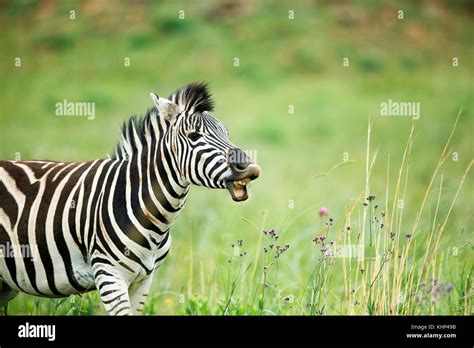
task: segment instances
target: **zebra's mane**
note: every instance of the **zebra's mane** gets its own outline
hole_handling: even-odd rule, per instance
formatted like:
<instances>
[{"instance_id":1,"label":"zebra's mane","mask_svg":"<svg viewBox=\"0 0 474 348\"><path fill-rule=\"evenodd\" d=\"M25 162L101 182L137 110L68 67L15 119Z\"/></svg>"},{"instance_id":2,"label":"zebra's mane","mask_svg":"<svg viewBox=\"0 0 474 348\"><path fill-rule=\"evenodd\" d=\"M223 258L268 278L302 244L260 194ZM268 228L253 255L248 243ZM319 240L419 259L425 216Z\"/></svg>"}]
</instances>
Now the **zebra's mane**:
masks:
<instances>
[{"instance_id":1,"label":"zebra's mane","mask_svg":"<svg viewBox=\"0 0 474 348\"><path fill-rule=\"evenodd\" d=\"M160 117L157 107L153 107L148 109L145 116L138 116L134 115L124 122L121 129L120 139L113 154L108 156L112 159L123 159L128 157L137 151L138 145L144 146L146 142L145 136L148 130L153 135L151 121L153 117ZM197 112L212 111L214 107L214 102L208 87L207 83L201 82L196 82L187 85L177 90L167 98L180 106L185 110L188 116Z\"/></svg>"},{"instance_id":2,"label":"zebra's mane","mask_svg":"<svg viewBox=\"0 0 474 348\"><path fill-rule=\"evenodd\" d=\"M167 98L181 106L184 106L188 114L192 114L196 112L213 111L214 107L214 102L208 87L207 83L203 82L194 82L183 87L174 92L174 93Z\"/></svg>"}]
</instances>

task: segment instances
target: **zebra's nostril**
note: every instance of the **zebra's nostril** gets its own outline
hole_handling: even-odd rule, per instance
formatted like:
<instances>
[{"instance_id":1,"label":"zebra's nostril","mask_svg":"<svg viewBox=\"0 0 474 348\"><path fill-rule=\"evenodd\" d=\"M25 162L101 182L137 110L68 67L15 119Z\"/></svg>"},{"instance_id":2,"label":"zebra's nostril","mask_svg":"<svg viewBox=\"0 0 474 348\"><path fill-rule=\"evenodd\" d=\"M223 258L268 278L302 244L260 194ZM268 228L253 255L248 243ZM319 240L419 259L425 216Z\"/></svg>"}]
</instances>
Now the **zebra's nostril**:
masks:
<instances>
[{"instance_id":1,"label":"zebra's nostril","mask_svg":"<svg viewBox=\"0 0 474 348\"><path fill-rule=\"evenodd\" d=\"M238 163L236 167L241 170L243 170L247 168L248 167L248 163Z\"/></svg>"},{"instance_id":2,"label":"zebra's nostril","mask_svg":"<svg viewBox=\"0 0 474 348\"><path fill-rule=\"evenodd\" d=\"M249 163L241 162L243 163L234 163L233 165L235 170L241 171L245 170L248 167Z\"/></svg>"}]
</instances>

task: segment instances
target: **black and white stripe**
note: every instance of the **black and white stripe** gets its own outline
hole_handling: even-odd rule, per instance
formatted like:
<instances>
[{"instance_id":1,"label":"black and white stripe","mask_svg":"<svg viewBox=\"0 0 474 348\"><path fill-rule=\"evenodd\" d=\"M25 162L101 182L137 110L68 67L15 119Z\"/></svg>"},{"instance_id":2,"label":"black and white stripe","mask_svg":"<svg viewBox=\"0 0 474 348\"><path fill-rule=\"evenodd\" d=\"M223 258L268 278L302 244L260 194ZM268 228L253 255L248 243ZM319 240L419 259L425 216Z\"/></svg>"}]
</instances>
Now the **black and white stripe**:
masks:
<instances>
[{"instance_id":1,"label":"black and white stripe","mask_svg":"<svg viewBox=\"0 0 474 348\"><path fill-rule=\"evenodd\" d=\"M246 159L237 163L229 161L229 152L241 151L228 141L226 127L209 113L213 106L206 84L194 83L181 88L167 99L151 94L155 105L143 118L132 117L123 127L120 140L113 156L93 161L68 163L48 161L0 161L0 245L4 254L0 259L0 308L19 292L48 297L60 297L97 289L107 312L116 315L138 314L142 311L151 284L153 271L161 264L169 251L171 240L169 229L183 207L191 184L217 188L227 188L235 200L244 200L247 196L245 184L259 176L260 168Z\"/></svg>"}]
</instances>

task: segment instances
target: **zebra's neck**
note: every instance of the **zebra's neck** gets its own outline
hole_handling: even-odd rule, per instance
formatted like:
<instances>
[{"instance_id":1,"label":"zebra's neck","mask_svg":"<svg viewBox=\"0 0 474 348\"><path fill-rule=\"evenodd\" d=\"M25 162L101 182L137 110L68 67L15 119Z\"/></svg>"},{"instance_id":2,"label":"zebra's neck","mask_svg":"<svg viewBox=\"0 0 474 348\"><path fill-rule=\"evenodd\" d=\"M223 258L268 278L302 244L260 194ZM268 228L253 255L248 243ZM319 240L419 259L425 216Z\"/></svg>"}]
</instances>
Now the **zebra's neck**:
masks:
<instances>
[{"instance_id":1,"label":"zebra's neck","mask_svg":"<svg viewBox=\"0 0 474 348\"><path fill-rule=\"evenodd\" d=\"M133 212L131 219L136 218L138 223L150 230L157 232L159 234L165 233L170 227L183 207L187 197L189 186L185 183L177 176L172 162L161 153L159 148L161 142L158 142L156 151L147 151L139 153L128 160L122 160L118 169L120 180L124 182L126 187L125 197L127 205L128 215ZM149 220L144 222L144 217Z\"/></svg>"},{"instance_id":2,"label":"zebra's neck","mask_svg":"<svg viewBox=\"0 0 474 348\"><path fill-rule=\"evenodd\" d=\"M117 181L127 189L115 199L127 199L127 214L135 225L149 225L149 228L161 234L169 229L185 202L190 184L182 176L171 139L167 130L168 125L158 117L156 108L151 108L143 118L132 117L123 125L120 141L111 159L119 162L118 177Z\"/></svg>"}]
</instances>

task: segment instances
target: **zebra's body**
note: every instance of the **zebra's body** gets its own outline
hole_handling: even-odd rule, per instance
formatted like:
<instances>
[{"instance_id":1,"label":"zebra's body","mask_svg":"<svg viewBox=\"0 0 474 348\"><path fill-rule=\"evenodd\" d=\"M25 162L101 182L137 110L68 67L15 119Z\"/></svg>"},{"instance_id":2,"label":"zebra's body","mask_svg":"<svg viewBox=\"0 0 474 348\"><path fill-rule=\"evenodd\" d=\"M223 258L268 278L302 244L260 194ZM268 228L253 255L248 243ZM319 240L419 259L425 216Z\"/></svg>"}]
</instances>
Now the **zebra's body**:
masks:
<instances>
[{"instance_id":1,"label":"zebra's body","mask_svg":"<svg viewBox=\"0 0 474 348\"><path fill-rule=\"evenodd\" d=\"M111 314L136 314L141 312L151 284L153 271L159 266L169 251L171 240L169 229L185 203L190 183L216 188L228 188L235 201L247 198L245 183L259 176L259 166L246 163L227 163L228 151L238 151L227 139L225 127L206 112L212 108L206 86L191 84L176 92L168 100L151 95L157 107L151 109L143 119L132 118L123 128L120 142L113 157L93 161L68 163L47 161L0 161L0 245L4 248L29 246L29 255L0 257L0 307L19 292L48 297L61 297L97 289L107 312Z\"/></svg>"}]
</instances>

